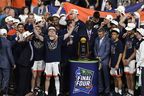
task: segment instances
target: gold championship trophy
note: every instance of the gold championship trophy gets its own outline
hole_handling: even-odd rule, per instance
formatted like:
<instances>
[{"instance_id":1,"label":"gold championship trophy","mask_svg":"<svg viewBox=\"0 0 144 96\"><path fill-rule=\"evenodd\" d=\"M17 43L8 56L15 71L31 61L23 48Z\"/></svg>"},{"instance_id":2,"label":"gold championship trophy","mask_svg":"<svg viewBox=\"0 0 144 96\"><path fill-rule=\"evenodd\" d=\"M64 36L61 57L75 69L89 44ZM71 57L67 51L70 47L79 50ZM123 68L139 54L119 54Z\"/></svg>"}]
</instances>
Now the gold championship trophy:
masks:
<instances>
[{"instance_id":1,"label":"gold championship trophy","mask_svg":"<svg viewBox=\"0 0 144 96\"><path fill-rule=\"evenodd\" d=\"M89 51L89 47L87 39L85 36L82 36L81 35L80 40L78 44L78 55L79 59L89 60L88 59Z\"/></svg>"}]
</instances>

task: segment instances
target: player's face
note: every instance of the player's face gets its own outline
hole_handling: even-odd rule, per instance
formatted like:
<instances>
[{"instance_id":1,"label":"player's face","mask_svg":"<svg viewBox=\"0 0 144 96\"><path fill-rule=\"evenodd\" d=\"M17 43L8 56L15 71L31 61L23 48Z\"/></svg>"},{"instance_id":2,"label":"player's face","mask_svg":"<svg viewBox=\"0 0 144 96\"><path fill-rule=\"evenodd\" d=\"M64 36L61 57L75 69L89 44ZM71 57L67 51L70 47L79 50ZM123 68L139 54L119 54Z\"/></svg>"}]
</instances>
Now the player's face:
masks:
<instances>
[{"instance_id":1,"label":"player's face","mask_svg":"<svg viewBox=\"0 0 144 96\"><path fill-rule=\"evenodd\" d=\"M119 36L118 33L114 32L113 31L111 35L113 36L111 36L112 40L116 40Z\"/></svg>"},{"instance_id":2,"label":"player's face","mask_svg":"<svg viewBox=\"0 0 144 96\"><path fill-rule=\"evenodd\" d=\"M74 21L76 19L77 15L78 14L71 14L71 17Z\"/></svg>"},{"instance_id":3,"label":"player's face","mask_svg":"<svg viewBox=\"0 0 144 96\"><path fill-rule=\"evenodd\" d=\"M48 36L53 37L57 36L56 35L56 31L54 30L49 30L48 32Z\"/></svg>"},{"instance_id":4,"label":"player's face","mask_svg":"<svg viewBox=\"0 0 144 96\"><path fill-rule=\"evenodd\" d=\"M127 31L127 34L128 36L132 34L132 31Z\"/></svg>"},{"instance_id":5,"label":"player's face","mask_svg":"<svg viewBox=\"0 0 144 96\"><path fill-rule=\"evenodd\" d=\"M108 24L110 21L108 19L104 19L105 24Z\"/></svg>"},{"instance_id":6,"label":"player's face","mask_svg":"<svg viewBox=\"0 0 144 96\"><path fill-rule=\"evenodd\" d=\"M98 32L98 36L100 39L104 37L105 33L103 32Z\"/></svg>"},{"instance_id":7,"label":"player's face","mask_svg":"<svg viewBox=\"0 0 144 96\"><path fill-rule=\"evenodd\" d=\"M40 34L41 32L41 28L40 27L36 27L36 31Z\"/></svg>"}]
</instances>

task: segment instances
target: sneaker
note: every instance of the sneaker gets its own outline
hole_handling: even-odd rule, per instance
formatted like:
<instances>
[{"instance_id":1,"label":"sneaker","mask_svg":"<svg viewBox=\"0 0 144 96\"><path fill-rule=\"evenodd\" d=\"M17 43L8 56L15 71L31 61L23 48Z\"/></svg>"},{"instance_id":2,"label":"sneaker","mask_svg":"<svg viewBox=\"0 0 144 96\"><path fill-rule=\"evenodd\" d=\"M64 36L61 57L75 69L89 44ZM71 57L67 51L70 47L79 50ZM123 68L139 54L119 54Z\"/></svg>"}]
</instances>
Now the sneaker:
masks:
<instances>
[{"instance_id":1,"label":"sneaker","mask_svg":"<svg viewBox=\"0 0 144 96\"><path fill-rule=\"evenodd\" d=\"M135 96L130 93L128 93L124 96Z\"/></svg>"}]
</instances>

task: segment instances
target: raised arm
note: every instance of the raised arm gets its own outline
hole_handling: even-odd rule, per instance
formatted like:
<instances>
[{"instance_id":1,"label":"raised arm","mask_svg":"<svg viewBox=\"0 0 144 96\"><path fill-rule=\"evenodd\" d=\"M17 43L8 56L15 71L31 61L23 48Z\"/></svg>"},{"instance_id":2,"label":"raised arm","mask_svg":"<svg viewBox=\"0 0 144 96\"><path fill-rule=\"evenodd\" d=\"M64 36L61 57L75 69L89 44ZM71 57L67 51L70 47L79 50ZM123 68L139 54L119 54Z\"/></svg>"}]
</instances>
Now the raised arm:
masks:
<instances>
[{"instance_id":1,"label":"raised arm","mask_svg":"<svg viewBox=\"0 0 144 96\"><path fill-rule=\"evenodd\" d=\"M39 34L38 33L34 27L34 33L36 36L36 38L37 36L40 41L44 41L44 37Z\"/></svg>"},{"instance_id":2,"label":"raised arm","mask_svg":"<svg viewBox=\"0 0 144 96\"><path fill-rule=\"evenodd\" d=\"M59 8L56 13L56 14L60 15L61 11L63 7L64 3L61 3L60 7Z\"/></svg>"},{"instance_id":3,"label":"raised arm","mask_svg":"<svg viewBox=\"0 0 144 96\"><path fill-rule=\"evenodd\" d=\"M67 30L69 31L64 35L64 40L68 38L72 33L74 28L74 27L73 25L70 29L71 30Z\"/></svg>"}]
</instances>

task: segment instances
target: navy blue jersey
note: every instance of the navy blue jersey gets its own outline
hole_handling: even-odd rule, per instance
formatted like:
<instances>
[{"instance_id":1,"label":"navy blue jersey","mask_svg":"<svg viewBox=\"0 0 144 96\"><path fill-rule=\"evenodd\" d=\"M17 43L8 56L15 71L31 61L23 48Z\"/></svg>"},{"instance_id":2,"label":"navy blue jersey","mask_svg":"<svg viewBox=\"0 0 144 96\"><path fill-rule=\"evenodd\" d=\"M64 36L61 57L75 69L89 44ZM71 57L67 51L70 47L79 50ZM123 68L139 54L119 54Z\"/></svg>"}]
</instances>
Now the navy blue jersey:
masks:
<instances>
[{"instance_id":1,"label":"navy blue jersey","mask_svg":"<svg viewBox=\"0 0 144 96\"><path fill-rule=\"evenodd\" d=\"M133 54L135 47L136 42L136 38L134 37L127 37L126 40L125 44L126 46L126 53L125 57L126 55L125 59L127 59Z\"/></svg>"},{"instance_id":2,"label":"navy blue jersey","mask_svg":"<svg viewBox=\"0 0 144 96\"><path fill-rule=\"evenodd\" d=\"M114 68L117 63L120 53L123 53L123 46L121 41L119 40L115 42L113 41L111 41L111 67L113 67Z\"/></svg>"},{"instance_id":3,"label":"navy blue jersey","mask_svg":"<svg viewBox=\"0 0 144 96\"><path fill-rule=\"evenodd\" d=\"M45 50L45 54L46 58L45 56L45 62L60 62L61 58L61 48L62 42L64 38L64 36L59 36L57 41L55 41L55 42L50 40L48 36L46 36L44 40L45 44L46 52Z\"/></svg>"},{"instance_id":4,"label":"navy blue jersey","mask_svg":"<svg viewBox=\"0 0 144 96\"><path fill-rule=\"evenodd\" d=\"M33 38L32 42L34 50L34 61L44 60L44 42L43 42L36 38Z\"/></svg>"}]
</instances>

